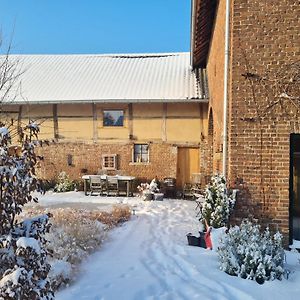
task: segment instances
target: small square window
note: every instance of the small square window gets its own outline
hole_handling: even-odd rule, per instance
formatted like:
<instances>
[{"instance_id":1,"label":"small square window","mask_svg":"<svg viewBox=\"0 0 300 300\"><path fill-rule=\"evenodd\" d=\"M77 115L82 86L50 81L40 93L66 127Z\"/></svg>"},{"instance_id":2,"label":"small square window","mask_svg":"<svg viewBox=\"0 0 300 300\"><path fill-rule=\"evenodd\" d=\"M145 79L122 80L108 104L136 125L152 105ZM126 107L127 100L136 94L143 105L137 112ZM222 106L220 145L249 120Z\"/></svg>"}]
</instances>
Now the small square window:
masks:
<instances>
[{"instance_id":1,"label":"small square window","mask_svg":"<svg viewBox=\"0 0 300 300\"><path fill-rule=\"evenodd\" d=\"M147 144L135 144L134 147L134 151L133 156L134 162L139 163L145 163L149 162L149 145Z\"/></svg>"},{"instance_id":2,"label":"small square window","mask_svg":"<svg viewBox=\"0 0 300 300\"><path fill-rule=\"evenodd\" d=\"M122 127L124 124L124 111L122 110L104 110L103 113L103 126L109 126L118 127Z\"/></svg>"},{"instance_id":3,"label":"small square window","mask_svg":"<svg viewBox=\"0 0 300 300\"><path fill-rule=\"evenodd\" d=\"M116 170L117 168L117 155L115 154L111 155L102 155L102 169L109 170Z\"/></svg>"}]
</instances>

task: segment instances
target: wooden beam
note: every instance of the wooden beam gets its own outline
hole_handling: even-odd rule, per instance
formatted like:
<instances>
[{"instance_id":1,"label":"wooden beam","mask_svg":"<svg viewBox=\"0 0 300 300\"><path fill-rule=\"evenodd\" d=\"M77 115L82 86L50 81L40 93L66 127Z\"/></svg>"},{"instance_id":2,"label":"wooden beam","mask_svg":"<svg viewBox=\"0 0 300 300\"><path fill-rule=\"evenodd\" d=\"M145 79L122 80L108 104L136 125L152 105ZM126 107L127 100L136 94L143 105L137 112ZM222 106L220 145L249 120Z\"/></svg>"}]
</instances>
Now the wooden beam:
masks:
<instances>
[{"instance_id":1,"label":"wooden beam","mask_svg":"<svg viewBox=\"0 0 300 300\"><path fill-rule=\"evenodd\" d=\"M98 123L97 112L97 108L95 103L92 103L93 120L93 141L96 142L97 142L98 138Z\"/></svg>"},{"instance_id":2,"label":"wooden beam","mask_svg":"<svg viewBox=\"0 0 300 300\"><path fill-rule=\"evenodd\" d=\"M22 114L23 106L21 105L20 104L18 113L17 128L18 134L21 133L21 129L22 125L21 127Z\"/></svg>"},{"instance_id":3,"label":"wooden beam","mask_svg":"<svg viewBox=\"0 0 300 300\"><path fill-rule=\"evenodd\" d=\"M53 117L54 133L54 139L57 140L58 140L59 136L58 121L57 106L57 104L53 104Z\"/></svg>"},{"instance_id":4,"label":"wooden beam","mask_svg":"<svg viewBox=\"0 0 300 300\"><path fill-rule=\"evenodd\" d=\"M128 106L128 125L129 135L129 139L132 139L133 137L133 107L132 103L129 103Z\"/></svg>"},{"instance_id":5,"label":"wooden beam","mask_svg":"<svg viewBox=\"0 0 300 300\"><path fill-rule=\"evenodd\" d=\"M165 142L167 141L167 103L163 103L162 121L162 141Z\"/></svg>"}]
</instances>

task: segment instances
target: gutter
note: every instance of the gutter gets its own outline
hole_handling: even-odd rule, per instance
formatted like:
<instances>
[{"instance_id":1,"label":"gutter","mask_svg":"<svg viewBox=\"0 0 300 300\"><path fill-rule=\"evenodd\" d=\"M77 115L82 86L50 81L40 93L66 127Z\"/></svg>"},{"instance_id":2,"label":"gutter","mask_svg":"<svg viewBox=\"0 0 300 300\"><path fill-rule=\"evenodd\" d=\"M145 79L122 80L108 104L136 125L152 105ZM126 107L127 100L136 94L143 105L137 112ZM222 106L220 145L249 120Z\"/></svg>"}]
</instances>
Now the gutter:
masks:
<instances>
[{"instance_id":1,"label":"gutter","mask_svg":"<svg viewBox=\"0 0 300 300\"><path fill-rule=\"evenodd\" d=\"M114 104L137 103L137 104L142 103L190 103L188 104L195 103L208 103L210 99L206 98L189 98L185 99L104 99L106 100L98 99L88 99L66 100L41 100L25 101L27 100L22 101L2 102L2 105L24 105L41 104L39 105L46 104L86 104L90 103L109 104L114 103Z\"/></svg>"},{"instance_id":2,"label":"gutter","mask_svg":"<svg viewBox=\"0 0 300 300\"><path fill-rule=\"evenodd\" d=\"M226 178L227 172L227 159L228 153L227 155L228 149L228 131L227 127L228 119L228 72L229 50L229 36L230 14L230 0L226 0L225 26L225 47L224 52L225 56L224 61L224 89L223 110L223 159L222 166L223 174Z\"/></svg>"}]
</instances>

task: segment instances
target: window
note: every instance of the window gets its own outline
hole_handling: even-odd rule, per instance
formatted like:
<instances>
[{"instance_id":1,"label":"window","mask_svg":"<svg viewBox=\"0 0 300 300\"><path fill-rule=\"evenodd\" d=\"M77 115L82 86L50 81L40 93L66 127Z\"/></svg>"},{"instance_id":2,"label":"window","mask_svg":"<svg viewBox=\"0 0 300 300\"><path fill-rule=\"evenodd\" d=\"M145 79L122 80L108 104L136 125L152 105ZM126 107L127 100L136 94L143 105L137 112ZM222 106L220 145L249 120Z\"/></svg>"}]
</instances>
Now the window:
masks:
<instances>
[{"instance_id":1,"label":"window","mask_svg":"<svg viewBox=\"0 0 300 300\"><path fill-rule=\"evenodd\" d=\"M102 169L111 170L116 170L117 168L117 155L115 154L111 155L102 155Z\"/></svg>"},{"instance_id":2,"label":"window","mask_svg":"<svg viewBox=\"0 0 300 300\"><path fill-rule=\"evenodd\" d=\"M103 126L111 126L122 127L124 122L124 111L122 110L104 110L103 113Z\"/></svg>"},{"instance_id":3,"label":"window","mask_svg":"<svg viewBox=\"0 0 300 300\"><path fill-rule=\"evenodd\" d=\"M134 147L134 152L133 156L134 162L139 163L145 163L149 162L149 145L147 144L135 144Z\"/></svg>"}]
</instances>

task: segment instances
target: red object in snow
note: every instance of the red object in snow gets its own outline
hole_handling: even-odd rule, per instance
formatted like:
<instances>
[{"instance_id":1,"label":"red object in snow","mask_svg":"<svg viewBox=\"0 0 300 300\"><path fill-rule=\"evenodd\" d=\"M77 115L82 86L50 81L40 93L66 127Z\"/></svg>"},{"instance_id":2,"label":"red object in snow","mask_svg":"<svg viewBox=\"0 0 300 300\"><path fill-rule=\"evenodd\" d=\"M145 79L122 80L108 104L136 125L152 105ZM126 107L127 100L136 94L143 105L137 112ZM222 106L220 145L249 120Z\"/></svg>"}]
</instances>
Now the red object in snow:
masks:
<instances>
[{"instance_id":1,"label":"red object in snow","mask_svg":"<svg viewBox=\"0 0 300 300\"><path fill-rule=\"evenodd\" d=\"M210 226L209 227L207 222L205 219L206 231L204 238L206 244L206 248L210 250L212 250L212 243L210 235L211 231L211 227Z\"/></svg>"},{"instance_id":2,"label":"red object in snow","mask_svg":"<svg viewBox=\"0 0 300 300\"><path fill-rule=\"evenodd\" d=\"M210 250L212 249L212 244L210 235L211 229L209 228L210 229L206 231L208 232L206 232L204 237L206 245L206 248Z\"/></svg>"}]
</instances>

